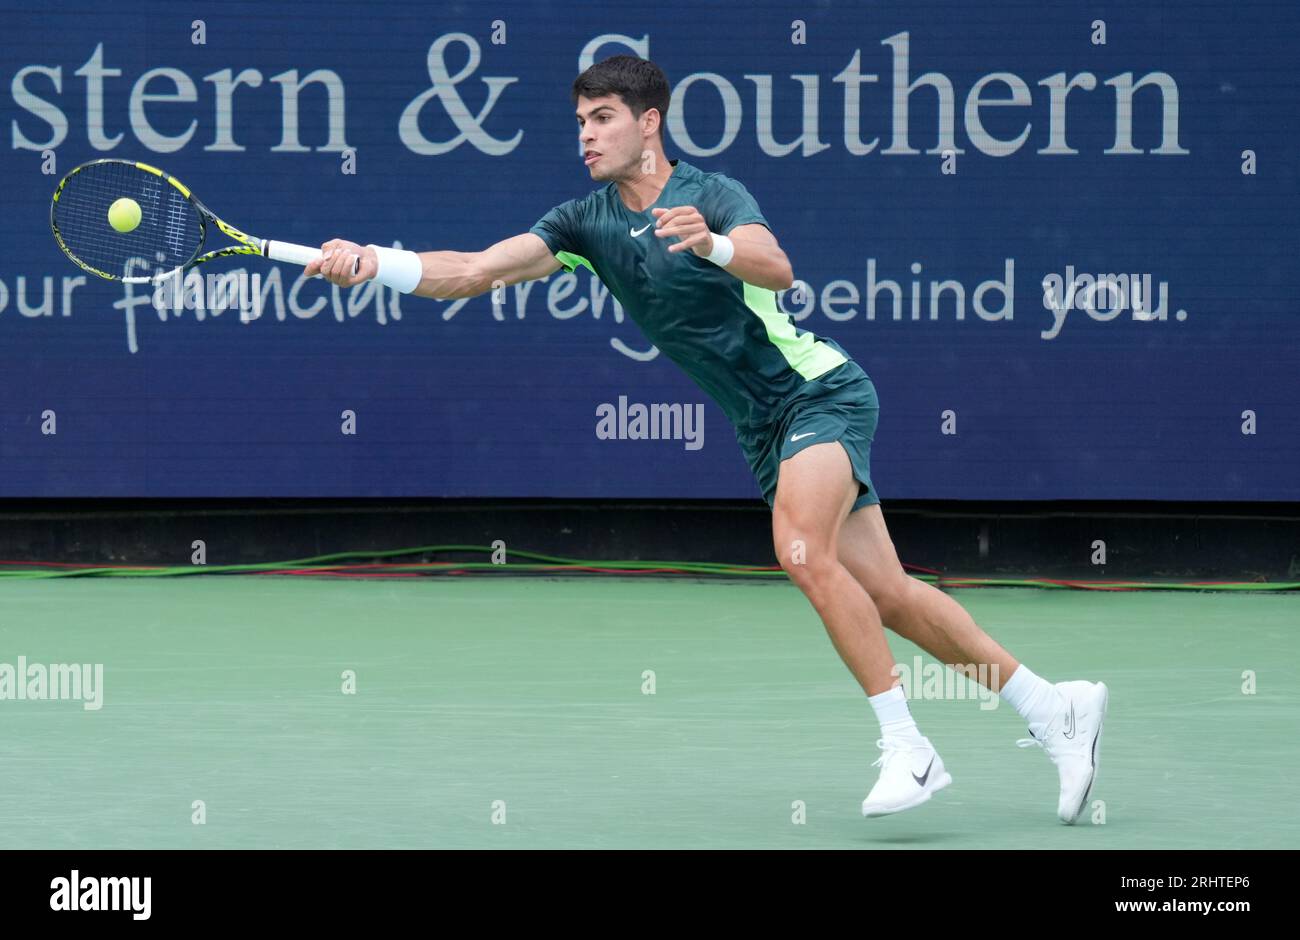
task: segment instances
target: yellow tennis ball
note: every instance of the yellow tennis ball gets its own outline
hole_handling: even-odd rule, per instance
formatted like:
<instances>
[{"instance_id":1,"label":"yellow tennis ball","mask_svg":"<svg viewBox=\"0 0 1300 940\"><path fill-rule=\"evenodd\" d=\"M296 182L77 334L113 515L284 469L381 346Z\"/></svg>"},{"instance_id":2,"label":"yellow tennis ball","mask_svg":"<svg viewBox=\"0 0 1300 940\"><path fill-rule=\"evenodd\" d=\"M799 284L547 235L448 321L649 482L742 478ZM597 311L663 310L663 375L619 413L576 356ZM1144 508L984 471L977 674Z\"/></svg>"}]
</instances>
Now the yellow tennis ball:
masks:
<instances>
[{"instance_id":1,"label":"yellow tennis ball","mask_svg":"<svg viewBox=\"0 0 1300 940\"><path fill-rule=\"evenodd\" d=\"M122 197L113 202L108 212L108 220L113 229L120 233L127 233L133 231L140 223L142 215L140 206L136 201L130 198Z\"/></svg>"}]
</instances>

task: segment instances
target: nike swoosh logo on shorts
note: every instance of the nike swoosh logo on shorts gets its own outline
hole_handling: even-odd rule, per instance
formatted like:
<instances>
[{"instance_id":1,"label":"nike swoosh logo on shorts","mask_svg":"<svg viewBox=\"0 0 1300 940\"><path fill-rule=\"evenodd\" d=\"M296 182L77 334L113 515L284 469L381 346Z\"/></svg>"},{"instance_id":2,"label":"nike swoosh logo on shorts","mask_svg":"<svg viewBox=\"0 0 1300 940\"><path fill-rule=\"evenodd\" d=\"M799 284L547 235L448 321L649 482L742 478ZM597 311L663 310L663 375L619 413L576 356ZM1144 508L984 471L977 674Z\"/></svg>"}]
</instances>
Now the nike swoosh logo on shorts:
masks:
<instances>
[{"instance_id":1,"label":"nike swoosh logo on shorts","mask_svg":"<svg viewBox=\"0 0 1300 940\"><path fill-rule=\"evenodd\" d=\"M816 435L816 432L808 432L803 434L796 434L790 438L790 442L797 442L802 439L808 437Z\"/></svg>"},{"instance_id":2,"label":"nike swoosh logo on shorts","mask_svg":"<svg viewBox=\"0 0 1300 940\"><path fill-rule=\"evenodd\" d=\"M649 223L642 228L638 230L634 229L630 229L630 233L633 237L637 237L649 228L653 223Z\"/></svg>"}]
</instances>

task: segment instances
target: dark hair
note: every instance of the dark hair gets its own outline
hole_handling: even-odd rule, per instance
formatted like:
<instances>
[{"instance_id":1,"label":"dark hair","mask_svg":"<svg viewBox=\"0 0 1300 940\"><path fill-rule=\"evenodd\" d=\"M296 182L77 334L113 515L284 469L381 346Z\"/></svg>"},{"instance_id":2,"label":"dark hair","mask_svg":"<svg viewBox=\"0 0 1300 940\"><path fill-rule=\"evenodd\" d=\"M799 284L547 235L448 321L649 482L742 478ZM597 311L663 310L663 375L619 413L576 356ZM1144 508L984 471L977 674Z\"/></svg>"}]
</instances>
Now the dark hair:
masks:
<instances>
[{"instance_id":1,"label":"dark hair","mask_svg":"<svg viewBox=\"0 0 1300 940\"><path fill-rule=\"evenodd\" d=\"M663 140L663 124L666 119L670 100L670 86L662 70L652 61L629 55L616 55L594 64L575 79L572 88L572 96L575 106L579 96L594 99L616 94L638 119L650 108L656 109L660 115L659 138Z\"/></svg>"}]
</instances>

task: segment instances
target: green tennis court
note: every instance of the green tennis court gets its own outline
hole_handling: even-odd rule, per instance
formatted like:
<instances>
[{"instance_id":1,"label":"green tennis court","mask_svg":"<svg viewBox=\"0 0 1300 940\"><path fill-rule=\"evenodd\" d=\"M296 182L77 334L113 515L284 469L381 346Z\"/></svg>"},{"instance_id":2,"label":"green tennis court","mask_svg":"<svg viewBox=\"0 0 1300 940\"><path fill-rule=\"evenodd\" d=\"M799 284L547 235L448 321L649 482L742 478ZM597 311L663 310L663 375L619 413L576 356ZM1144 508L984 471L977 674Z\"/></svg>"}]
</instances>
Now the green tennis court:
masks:
<instances>
[{"instance_id":1,"label":"green tennis court","mask_svg":"<svg viewBox=\"0 0 1300 940\"><path fill-rule=\"evenodd\" d=\"M375 581L262 576L9 581L3 585L0 661L103 664L102 707L91 711L75 700L0 700L0 816L6 848L337 847L1062 848L1300 847L1300 827L1289 810L1300 763L1293 719L1300 707L1300 601L1293 595L1237 593L1089 593L1003 588L955 591L978 622L1044 677L1103 679L1112 690L1094 805L1074 828L1056 821L1056 771L1040 751L1015 747L1026 729L1010 707L982 710L978 701L912 699L913 712L942 751L955 783L921 809L865 821L858 807L875 777L877 722L805 598L786 581L484 577ZM910 664L919 650L890 633L896 659ZM1242 692L1247 670L1254 674L1255 693Z\"/></svg>"}]
</instances>

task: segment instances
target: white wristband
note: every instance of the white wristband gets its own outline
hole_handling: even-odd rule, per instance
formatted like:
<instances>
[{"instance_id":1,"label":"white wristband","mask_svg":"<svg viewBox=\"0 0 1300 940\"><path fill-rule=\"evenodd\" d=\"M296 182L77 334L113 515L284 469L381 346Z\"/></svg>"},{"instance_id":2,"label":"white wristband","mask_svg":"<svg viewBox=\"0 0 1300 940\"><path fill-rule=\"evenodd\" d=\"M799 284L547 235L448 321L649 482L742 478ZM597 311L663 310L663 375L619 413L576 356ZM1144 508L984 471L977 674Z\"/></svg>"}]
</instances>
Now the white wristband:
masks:
<instances>
[{"instance_id":1,"label":"white wristband","mask_svg":"<svg viewBox=\"0 0 1300 940\"><path fill-rule=\"evenodd\" d=\"M419 286L423 275L423 266L418 254L411 251L388 248L371 244L367 246L375 251L378 259L378 270L373 279L383 285L397 290L403 293L411 293Z\"/></svg>"},{"instance_id":2,"label":"white wristband","mask_svg":"<svg viewBox=\"0 0 1300 940\"><path fill-rule=\"evenodd\" d=\"M734 255L734 244L727 236L714 233L710 233L712 238L712 251L704 258L724 268L732 259Z\"/></svg>"}]
</instances>

